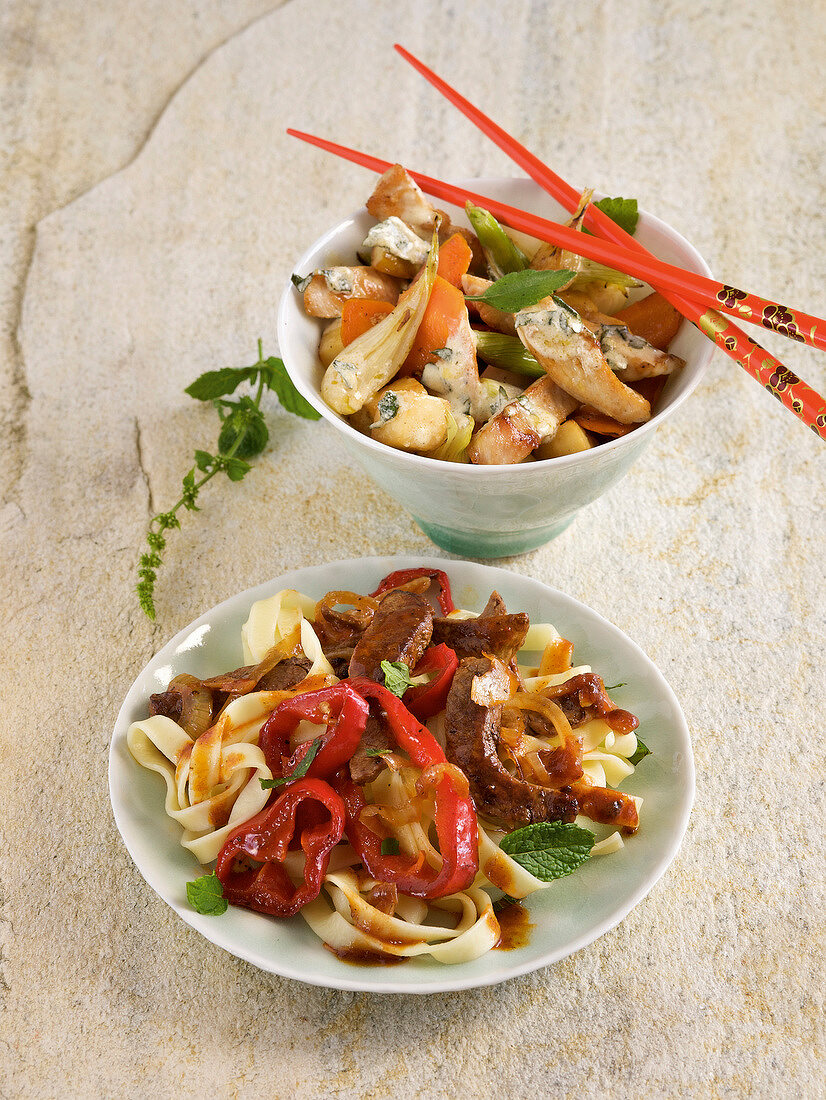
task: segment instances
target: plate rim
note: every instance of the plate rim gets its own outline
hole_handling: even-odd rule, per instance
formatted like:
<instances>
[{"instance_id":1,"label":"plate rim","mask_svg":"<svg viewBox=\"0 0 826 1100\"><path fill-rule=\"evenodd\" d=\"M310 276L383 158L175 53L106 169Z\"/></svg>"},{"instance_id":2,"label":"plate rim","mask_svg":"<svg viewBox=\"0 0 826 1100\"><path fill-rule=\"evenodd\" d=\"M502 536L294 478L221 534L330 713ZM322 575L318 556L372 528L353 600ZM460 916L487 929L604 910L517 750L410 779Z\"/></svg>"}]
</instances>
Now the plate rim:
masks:
<instances>
[{"instance_id":1,"label":"plate rim","mask_svg":"<svg viewBox=\"0 0 826 1100\"><path fill-rule=\"evenodd\" d=\"M633 639L594 608L537 578L519 572L470 560L442 558L431 555L388 555L320 562L288 571L232 595L207 610L176 633L151 657L132 683L118 711L109 746L108 777L109 798L116 827L134 866L147 885L188 925L215 946L263 971L322 988L364 992L421 995L488 987L552 965L577 952L612 930L650 893L678 853L688 825L696 790L696 773L689 728L678 699L659 667ZM250 604L276 585L295 588L291 578L321 570L353 567L376 568L380 576L397 569L421 567L444 569L449 573L451 566L467 567L487 573L504 574L543 588L554 599L570 605L572 612L583 608L598 621L599 628L618 633L655 675L664 699L670 706L681 742L687 781L668 845L637 887L627 895L610 915L553 950L488 975L459 976L461 965L443 967L438 978L427 978L413 986L387 980L360 981L359 974L388 973L387 967L361 971L353 966L353 977L301 973L298 967L275 966L244 944L228 945L215 937L208 918L176 903L164 890L153 867L146 871L130 842L131 824L127 820L129 810L115 789L121 752L128 754L125 739L135 702L147 699L143 678L175 653L181 643L201 627L248 600Z\"/></svg>"}]
</instances>

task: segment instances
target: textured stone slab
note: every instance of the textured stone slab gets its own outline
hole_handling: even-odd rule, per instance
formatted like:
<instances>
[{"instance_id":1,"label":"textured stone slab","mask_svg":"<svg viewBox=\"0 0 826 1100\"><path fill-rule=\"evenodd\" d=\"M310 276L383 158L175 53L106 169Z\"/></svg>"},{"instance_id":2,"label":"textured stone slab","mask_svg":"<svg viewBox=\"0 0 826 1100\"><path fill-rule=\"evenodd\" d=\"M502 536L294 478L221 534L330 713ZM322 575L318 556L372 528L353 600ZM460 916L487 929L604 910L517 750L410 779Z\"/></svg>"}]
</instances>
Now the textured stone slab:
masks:
<instances>
[{"instance_id":1,"label":"textured stone slab","mask_svg":"<svg viewBox=\"0 0 826 1100\"><path fill-rule=\"evenodd\" d=\"M131 586L148 516L172 502L193 448L214 441L213 413L197 408L181 391L201 369L250 361L258 335L273 350L276 302L297 254L334 220L363 202L372 177L288 140L287 124L317 132L442 175L510 174L510 165L391 53L398 37L569 178L637 198L693 239L720 274L826 314L826 225L822 203L823 26L804 11L779 2L742 16L723 5L634 4L291 2L211 54L177 93L135 163L40 223L23 305L17 383L26 387L25 432L0 513L4 645L12 667L3 720L5 840L0 856L4 903L6 1089L10 1095L126 1095L152 1084L159 1095L440 1096L470 1082L479 1094L603 1096L610 1087L646 1095L816 1095L822 1058L823 782L817 737L824 704L823 447L730 362L717 356L703 386L629 476L550 546L507 564L586 600L633 636L660 665L683 703L695 740L699 794L683 852L650 897L608 936L557 966L489 990L419 1000L325 992L262 974L205 944L151 893L132 866L112 824L105 783L108 736L121 698L150 653L204 608L283 569L332 558L432 549L407 515L353 470L330 429L269 409L272 444L241 487L215 483L170 543L158 590L159 626L143 620ZM824 360L781 340L770 345L817 387L826 387ZM113 38L141 30L125 5Z\"/></svg>"}]
</instances>

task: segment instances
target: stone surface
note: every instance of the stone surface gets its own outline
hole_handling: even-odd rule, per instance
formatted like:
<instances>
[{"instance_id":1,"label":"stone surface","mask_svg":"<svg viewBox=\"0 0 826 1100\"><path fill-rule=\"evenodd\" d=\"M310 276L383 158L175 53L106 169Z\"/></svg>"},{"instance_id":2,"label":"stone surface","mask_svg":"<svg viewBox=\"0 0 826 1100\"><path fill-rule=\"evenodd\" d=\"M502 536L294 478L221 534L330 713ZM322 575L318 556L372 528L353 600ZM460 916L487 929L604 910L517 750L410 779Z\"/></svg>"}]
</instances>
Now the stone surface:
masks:
<instances>
[{"instance_id":1,"label":"stone surface","mask_svg":"<svg viewBox=\"0 0 826 1100\"><path fill-rule=\"evenodd\" d=\"M353 2L295 0L243 29L272 4L6 5L3 53L9 148L3 222L3 463L0 645L8 655L3 697L2 1002L0 1096L121 1096L152 1086L157 1095L435 1097L469 1084L481 1095L801 1096L820 1094L823 1059L823 776L817 737L826 697L822 658L825 636L823 445L727 359L717 355L703 385L624 481L548 547L506 563L588 602L636 639L661 667L682 702L694 738L699 792L683 850L650 896L607 936L556 966L491 989L418 999L329 992L263 974L213 948L177 919L140 879L113 826L106 787L107 740L122 697L150 654L206 607L283 569L346 556L433 550L406 514L354 472L331 430L269 408L272 444L240 487L215 482L170 542L157 591L158 625L147 623L134 600L135 567L149 515L172 502L193 448L212 444L213 417L181 392L201 369L250 361L258 335L274 350L275 306L295 257L332 222L364 201L372 177L286 138L287 124L330 136L440 175L510 174L509 163L391 53L399 38L569 178L628 195L677 226L730 281L826 314L826 221L821 202L826 97L819 69L826 37L820 6L770 2L746 12L725 4L634 3ZM826 385L826 359L768 334L760 339L821 391Z\"/></svg>"}]
</instances>

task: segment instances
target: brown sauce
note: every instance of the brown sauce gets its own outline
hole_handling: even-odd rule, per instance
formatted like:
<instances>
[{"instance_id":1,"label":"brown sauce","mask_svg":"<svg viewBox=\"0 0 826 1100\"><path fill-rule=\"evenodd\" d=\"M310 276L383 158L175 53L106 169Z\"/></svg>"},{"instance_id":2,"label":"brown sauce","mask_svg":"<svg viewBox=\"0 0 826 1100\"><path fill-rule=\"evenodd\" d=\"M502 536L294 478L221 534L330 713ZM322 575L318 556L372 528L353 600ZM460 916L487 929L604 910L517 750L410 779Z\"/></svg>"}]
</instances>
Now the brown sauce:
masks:
<instances>
[{"instance_id":1,"label":"brown sauce","mask_svg":"<svg viewBox=\"0 0 826 1100\"><path fill-rule=\"evenodd\" d=\"M512 903L495 914L501 929L500 937L495 949L510 950L527 946L530 941L531 933L535 926L529 919L530 915L528 910L519 903Z\"/></svg>"},{"instance_id":2,"label":"brown sauce","mask_svg":"<svg viewBox=\"0 0 826 1100\"><path fill-rule=\"evenodd\" d=\"M406 957L394 957L359 949L336 949L325 943L323 945L325 949L342 961L352 965L361 966L392 966L408 961Z\"/></svg>"}]
</instances>

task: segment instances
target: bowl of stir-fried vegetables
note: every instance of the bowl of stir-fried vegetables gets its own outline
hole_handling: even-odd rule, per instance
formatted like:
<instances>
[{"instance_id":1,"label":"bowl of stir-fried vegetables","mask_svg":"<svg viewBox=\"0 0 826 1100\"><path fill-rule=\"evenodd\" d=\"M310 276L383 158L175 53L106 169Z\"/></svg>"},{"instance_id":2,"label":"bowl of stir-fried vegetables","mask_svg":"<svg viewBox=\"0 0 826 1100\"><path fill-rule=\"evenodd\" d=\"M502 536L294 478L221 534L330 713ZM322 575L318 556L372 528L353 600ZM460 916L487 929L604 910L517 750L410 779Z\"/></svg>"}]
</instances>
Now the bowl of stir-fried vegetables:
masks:
<instances>
[{"instance_id":1,"label":"bowl of stir-fried vegetables","mask_svg":"<svg viewBox=\"0 0 826 1100\"><path fill-rule=\"evenodd\" d=\"M437 546L476 558L524 553L552 539L568 526L578 510L608 490L628 469L661 425L696 387L713 351L711 343L659 296L627 276L506 229L481 207L435 209L398 164L385 173L367 204L320 238L298 261L278 310L281 355L297 389L339 432L348 451L371 478L403 505ZM652 216L607 199L605 209L633 219L636 238L661 259L709 275L700 254L674 230ZM530 180L473 180L474 190L581 229L581 213L571 218Z\"/></svg>"}]
</instances>

